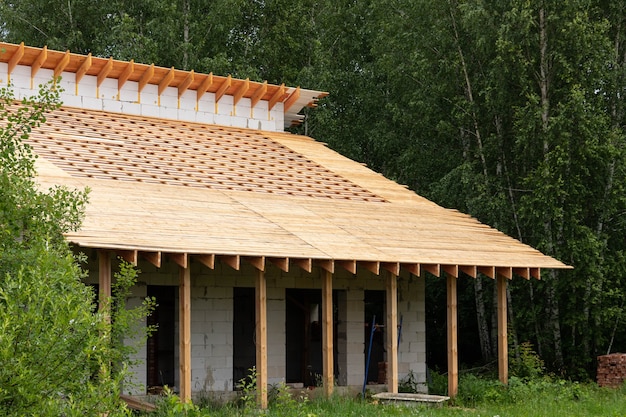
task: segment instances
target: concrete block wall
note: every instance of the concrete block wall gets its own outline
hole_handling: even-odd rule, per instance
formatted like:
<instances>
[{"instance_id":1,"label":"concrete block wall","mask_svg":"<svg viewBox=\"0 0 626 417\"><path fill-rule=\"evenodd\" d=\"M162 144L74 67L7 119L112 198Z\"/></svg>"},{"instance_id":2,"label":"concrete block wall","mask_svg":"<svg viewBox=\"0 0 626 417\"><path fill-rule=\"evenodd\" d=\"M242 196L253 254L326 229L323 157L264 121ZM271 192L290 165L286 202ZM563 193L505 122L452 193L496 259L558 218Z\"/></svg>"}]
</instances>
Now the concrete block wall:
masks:
<instances>
[{"instance_id":1,"label":"concrete block wall","mask_svg":"<svg viewBox=\"0 0 626 417\"><path fill-rule=\"evenodd\" d=\"M412 373L417 382L421 383L422 392L427 392L426 377L426 345L425 312L425 279L411 276L404 276L398 278L398 321L402 315L402 325L398 359L399 365L398 369L400 381Z\"/></svg>"},{"instance_id":2,"label":"concrete block wall","mask_svg":"<svg viewBox=\"0 0 626 417\"><path fill-rule=\"evenodd\" d=\"M157 85L146 85L140 93L137 82L129 81L118 91L118 79L105 79L98 88L97 83L97 76L85 75L77 85L75 73L62 72L59 85L63 90L61 98L64 105L95 110L100 110L151 117L158 117L168 119L271 131L284 131L284 103L277 103L272 110L268 110L268 101L259 101L252 109L250 99L242 98L235 106L232 96L224 95L217 104L214 93L206 93L197 101L195 91L187 91L179 98L177 88L167 87L159 97ZM31 78L31 67L18 65L9 76L17 99L37 95L39 85L48 83L53 77L53 70L41 69ZM0 63L0 87L7 87L9 80L7 63Z\"/></svg>"}]
</instances>

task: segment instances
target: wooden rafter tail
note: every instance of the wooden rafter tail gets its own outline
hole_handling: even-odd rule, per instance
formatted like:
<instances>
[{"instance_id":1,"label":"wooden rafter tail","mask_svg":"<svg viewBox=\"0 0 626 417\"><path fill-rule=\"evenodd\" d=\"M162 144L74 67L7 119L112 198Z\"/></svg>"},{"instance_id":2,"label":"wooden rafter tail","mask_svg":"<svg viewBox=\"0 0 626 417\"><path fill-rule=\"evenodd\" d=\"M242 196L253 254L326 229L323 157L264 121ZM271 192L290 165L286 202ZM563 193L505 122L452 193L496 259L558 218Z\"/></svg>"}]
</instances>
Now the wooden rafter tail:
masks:
<instances>
[{"instance_id":1,"label":"wooden rafter tail","mask_svg":"<svg viewBox=\"0 0 626 417\"><path fill-rule=\"evenodd\" d=\"M151 65L147 67L140 78L138 85L138 93L141 93L144 88L152 78L154 75L155 70L155 66L156 65L152 64Z\"/></svg>"},{"instance_id":2,"label":"wooden rafter tail","mask_svg":"<svg viewBox=\"0 0 626 417\"><path fill-rule=\"evenodd\" d=\"M101 85L108 76L112 70L113 68L113 58L111 57L107 60L106 64L102 67L97 76L97 86L100 87Z\"/></svg>"},{"instance_id":3,"label":"wooden rafter tail","mask_svg":"<svg viewBox=\"0 0 626 417\"><path fill-rule=\"evenodd\" d=\"M284 111L287 112L299 98L300 96L300 87L298 86L290 95L287 99L284 104Z\"/></svg>"},{"instance_id":4,"label":"wooden rafter tail","mask_svg":"<svg viewBox=\"0 0 626 417\"><path fill-rule=\"evenodd\" d=\"M19 46L12 56L11 57L8 64L8 73L7 73L9 81L10 81L10 77L12 73L16 66L17 66L24 55L25 51L25 47L24 42L21 42Z\"/></svg>"},{"instance_id":5,"label":"wooden rafter tail","mask_svg":"<svg viewBox=\"0 0 626 417\"><path fill-rule=\"evenodd\" d=\"M91 68L92 64L92 55L93 54L89 53L76 72L75 81L78 88L78 83L79 83L90 68Z\"/></svg>"},{"instance_id":6,"label":"wooden rafter tail","mask_svg":"<svg viewBox=\"0 0 626 417\"><path fill-rule=\"evenodd\" d=\"M381 262L381 267L389 272L397 277L400 273L400 263L398 262Z\"/></svg>"},{"instance_id":7,"label":"wooden rafter tail","mask_svg":"<svg viewBox=\"0 0 626 417\"><path fill-rule=\"evenodd\" d=\"M249 78L246 78L240 85L235 92L233 96L233 105L236 106L239 101L243 98L250 88L250 82Z\"/></svg>"},{"instance_id":8,"label":"wooden rafter tail","mask_svg":"<svg viewBox=\"0 0 626 417\"><path fill-rule=\"evenodd\" d=\"M187 269L189 264L188 258L188 254L186 253L168 253L168 257L175 263L179 266L184 269Z\"/></svg>"},{"instance_id":9,"label":"wooden rafter tail","mask_svg":"<svg viewBox=\"0 0 626 417\"><path fill-rule=\"evenodd\" d=\"M264 256L254 256L252 257L245 257L244 259L249 263L256 269L259 271L264 272L265 270L266 265L266 261Z\"/></svg>"},{"instance_id":10,"label":"wooden rafter tail","mask_svg":"<svg viewBox=\"0 0 626 417\"><path fill-rule=\"evenodd\" d=\"M400 264L401 268L418 277L420 276L420 264L416 263L402 263Z\"/></svg>"},{"instance_id":11,"label":"wooden rafter tail","mask_svg":"<svg viewBox=\"0 0 626 417\"><path fill-rule=\"evenodd\" d=\"M521 267L517 268L513 268L513 274L521 277L527 280L529 280L531 276L530 273L530 268L526 268Z\"/></svg>"},{"instance_id":12,"label":"wooden rafter tail","mask_svg":"<svg viewBox=\"0 0 626 417\"><path fill-rule=\"evenodd\" d=\"M53 76L54 80L56 80L61 74L65 68L66 68L70 61L70 52L71 51L67 50L60 61L59 61L54 69Z\"/></svg>"},{"instance_id":13,"label":"wooden rafter tail","mask_svg":"<svg viewBox=\"0 0 626 417\"><path fill-rule=\"evenodd\" d=\"M183 81L178 87L178 98L180 99L182 95L186 92L189 87L194 80L195 76L193 70L191 70Z\"/></svg>"},{"instance_id":14,"label":"wooden rafter tail","mask_svg":"<svg viewBox=\"0 0 626 417\"><path fill-rule=\"evenodd\" d=\"M165 90L170 84L174 78L175 76L175 69L176 68L172 67L170 69L160 82L159 81L158 88L158 96L161 96L162 94Z\"/></svg>"},{"instance_id":15,"label":"wooden rafter tail","mask_svg":"<svg viewBox=\"0 0 626 417\"><path fill-rule=\"evenodd\" d=\"M421 264L421 266L422 270L427 272L437 277L441 276L441 266L438 264Z\"/></svg>"},{"instance_id":16,"label":"wooden rafter tail","mask_svg":"<svg viewBox=\"0 0 626 417\"><path fill-rule=\"evenodd\" d=\"M366 269L372 273L376 275L380 275L380 262L374 261L361 261L360 264L362 266Z\"/></svg>"},{"instance_id":17,"label":"wooden rafter tail","mask_svg":"<svg viewBox=\"0 0 626 417\"><path fill-rule=\"evenodd\" d=\"M496 276L496 268L493 266L478 266L478 272L479 272L488 277L494 279Z\"/></svg>"},{"instance_id":18,"label":"wooden rafter tail","mask_svg":"<svg viewBox=\"0 0 626 417\"><path fill-rule=\"evenodd\" d=\"M34 78L37 73L43 64L47 59L47 46L44 46L41 50L39 54L31 66L31 78Z\"/></svg>"},{"instance_id":19,"label":"wooden rafter tail","mask_svg":"<svg viewBox=\"0 0 626 417\"><path fill-rule=\"evenodd\" d=\"M136 250L120 250L116 251L117 256L121 257L123 260L135 266L137 266L138 262L138 251Z\"/></svg>"},{"instance_id":20,"label":"wooden rafter tail","mask_svg":"<svg viewBox=\"0 0 626 417\"><path fill-rule=\"evenodd\" d=\"M215 267L215 255L213 254L203 254L199 255L196 255L195 258L196 259L201 263L210 269L214 269Z\"/></svg>"},{"instance_id":21,"label":"wooden rafter tail","mask_svg":"<svg viewBox=\"0 0 626 417\"><path fill-rule=\"evenodd\" d=\"M270 257L272 258L267 258L269 261L277 267L284 272L289 272L289 258L282 258Z\"/></svg>"},{"instance_id":22,"label":"wooden rafter tail","mask_svg":"<svg viewBox=\"0 0 626 417\"><path fill-rule=\"evenodd\" d=\"M339 260L341 261L336 261L336 265L337 264L344 269L352 274L356 274L357 270L357 264L356 260Z\"/></svg>"},{"instance_id":23,"label":"wooden rafter tail","mask_svg":"<svg viewBox=\"0 0 626 417\"><path fill-rule=\"evenodd\" d=\"M213 82L213 74L211 71L204 79L198 87L196 91L196 100L199 101L206 92L212 86Z\"/></svg>"},{"instance_id":24,"label":"wooden rafter tail","mask_svg":"<svg viewBox=\"0 0 626 417\"><path fill-rule=\"evenodd\" d=\"M131 75L134 71L134 61L131 59L127 64L124 69L120 75L118 79L118 93L122 88Z\"/></svg>"},{"instance_id":25,"label":"wooden rafter tail","mask_svg":"<svg viewBox=\"0 0 626 417\"><path fill-rule=\"evenodd\" d=\"M277 90L271 98L268 105L268 110L272 110L275 105L279 102L280 102L284 99L285 89L285 83L281 84Z\"/></svg>"},{"instance_id":26,"label":"wooden rafter tail","mask_svg":"<svg viewBox=\"0 0 626 417\"><path fill-rule=\"evenodd\" d=\"M160 268L162 263L162 255L160 251L156 251L158 252L142 252L140 253L142 257L157 268Z\"/></svg>"},{"instance_id":27,"label":"wooden rafter tail","mask_svg":"<svg viewBox=\"0 0 626 417\"><path fill-rule=\"evenodd\" d=\"M215 99L216 105L220 100L223 96L224 96L226 92L230 87L232 83L232 77L233 76L229 75L228 76L222 83L218 89L215 94Z\"/></svg>"},{"instance_id":28,"label":"wooden rafter tail","mask_svg":"<svg viewBox=\"0 0 626 417\"><path fill-rule=\"evenodd\" d=\"M496 275L499 275L504 277L508 279L512 279L513 277L513 268L511 267L497 267L496 270Z\"/></svg>"},{"instance_id":29,"label":"wooden rafter tail","mask_svg":"<svg viewBox=\"0 0 626 417\"><path fill-rule=\"evenodd\" d=\"M446 274L453 277L458 278L459 274L459 269L458 265L442 265L441 267Z\"/></svg>"},{"instance_id":30,"label":"wooden rafter tail","mask_svg":"<svg viewBox=\"0 0 626 417\"><path fill-rule=\"evenodd\" d=\"M469 276L473 278L477 278L477 266L471 265L460 265L459 268L462 272Z\"/></svg>"},{"instance_id":31,"label":"wooden rafter tail","mask_svg":"<svg viewBox=\"0 0 626 417\"><path fill-rule=\"evenodd\" d=\"M240 256L238 255L220 255L220 260L233 269L239 271L240 269Z\"/></svg>"},{"instance_id":32,"label":"wooden rafter tail","mask_svg":"<svg viewBox=\"0 0 626 417\"><path fill-rule=\"evenodd\" d=\"M256 105L263 97L266 93L268 88L268 84L265 80L257 89L254 93L251 98L251 106L253 109Z\"/></svg>"},{"instance_id":33,"label":"wooden rafter tail","mask_svg":"<svg viewBox=\"0 0 626 417\"><path fill-rule=\"evenodd\" d=\"M293 259L293 263L305 271L309 273L313 272L312 271L312 259L310 258L305 258L303 259Z\"/></svg>"},{"instance_id":34,"label":"wooden rafter tail","mask_svg":"<svg viewBox=\"0 0 626 417\"><path fill-rule=\"evenodd\" d=\"M541 269L539 268L530 268L530 273L531 277L536 278L534 279L540 280L541 278Z\"/></svg>"},{"instance_id":35,"label":"wooden rafter tail","mask_svg":"<svg viewBox=\"0 0 626 417\"><path fill-rule=\"evenodd\" d=\"M335 270L335 264L334 260L330 259L321 259L316 261L319 267L328 272L332 274L334 274Z\"/></svg>"}]
</instances>

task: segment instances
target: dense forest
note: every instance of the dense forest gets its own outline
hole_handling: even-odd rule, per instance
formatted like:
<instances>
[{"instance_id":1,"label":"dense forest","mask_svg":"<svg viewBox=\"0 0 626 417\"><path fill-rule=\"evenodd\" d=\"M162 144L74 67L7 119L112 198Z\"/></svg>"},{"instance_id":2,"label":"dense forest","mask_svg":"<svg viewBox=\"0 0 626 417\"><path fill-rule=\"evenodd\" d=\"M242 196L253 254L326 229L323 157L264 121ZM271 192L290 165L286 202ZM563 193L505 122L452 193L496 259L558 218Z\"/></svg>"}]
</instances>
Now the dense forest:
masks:
<instances>
[{"instance_id":1,"label":"dense forest","mask_svg":"<svg viewBox=\"0 0 626 417\"><path fill-rule=\"evenodd\" d=\"M502 0L209 0L19 0L0 3L0 36L4 41L115 58L279 83L331 92L297 129L446 207L459 209L574 267L563 271L543 271L542 280L514 279L508 289L511 352L522 342L530 342L551 372L574 378L593 378L596 356L626 349L624 302L626 298L626 160L626 1L587 0ZM460 358L468 365L491 362L497 352L493 285L489 277L460 279ZM429 364L433 368L445 364L445 281L429 277L427 305Z\"/></svg>"}]
</instances>

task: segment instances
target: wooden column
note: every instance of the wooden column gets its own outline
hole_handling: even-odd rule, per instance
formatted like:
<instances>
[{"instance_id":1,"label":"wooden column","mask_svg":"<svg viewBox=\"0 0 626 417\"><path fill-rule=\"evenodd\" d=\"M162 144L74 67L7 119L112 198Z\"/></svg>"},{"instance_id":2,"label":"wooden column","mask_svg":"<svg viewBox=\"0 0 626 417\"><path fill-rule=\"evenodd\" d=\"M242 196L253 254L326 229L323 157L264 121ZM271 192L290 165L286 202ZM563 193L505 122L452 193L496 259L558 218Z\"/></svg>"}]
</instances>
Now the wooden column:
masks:
<instances>
[{"instance_id":1,"label":"wooden column","mask_svg":"<svg viewBox=\"0 0 626 417\"><path fill-rule=\"evenodd\" d=\"M501 275L497 275L497 312L498 334L498 363L499 379L504 385L508 384L508 346L507 323L507 299L506 295L507 283L507 278Z\"/></svg>"},{"instance_id":2,"label":"wooden column","mask_svg":"<svg viewBox=\"0 0 626 417\"><path fill-rule=\"evenodd\" d=\"M455 397L458 393L458 359L457 336L457 278L446 274L447 278L447 335L448 357L448 396Z\"/></svg>"},{"instance_id":3,"label":"wooden column","mask_svg":"<svg viewBox=\"0 0 626 417\"><path fill-rule=\"evenodd\" d=\"M386 288L386 340L387 362L387 391L391 393L398 393L398 352L397 301L397 276L390 272L387 277Z\"/></svg>"},{"instance_id":4,"label":"wooden column","mask_svg":"<svg viewBox=\"0 0 626 417\"><path fill-rule=\"evenodd\" d=\"M110 323L110 310L109 312L111 293L111 262L109 252L104 250L98 250L98 254L99 268L98 272L99 276L99 287L98 292L99 306L99 310L102 310ZM106 306L107 311L103 311Z\"/></svg>"},{"instance_id":5,"label":"wooden column","mask_svg":"<svg viewBox=\"0 0 626 417\"><path fill-rule=\"evenodd\" d=\"M182 401L187 402L191 400L191 281L190 266L185 267L180 267L179 280L179 361L180 383L180 397Z\"/></svg>"},{"instance_id":6,"label":"wooden column","mask_svg":"<svg viewBox=\"0 0 626 417\"><path fill-rule=\"evenodd\" d=\"M334 386L333 339L333 316L332 277L332 273L326 270L322 270L323 277L322 278L322 345L323 367L323 385L325 394L328 398L332 395Z\"/></svg>"},{"instance_id":7,"label":"wooden column","mask_svg":"<svg viewBox=\"0 0 626 417\"><path fill-rule=\"evenodd\" d=\"M268 394L267 349L267 294L265 273L261 270L257 270L255 285L256 298L255 303L255 308L256 350L257 394L257 404L263 409L268 408Z\"/></svg>"}]
</instances>

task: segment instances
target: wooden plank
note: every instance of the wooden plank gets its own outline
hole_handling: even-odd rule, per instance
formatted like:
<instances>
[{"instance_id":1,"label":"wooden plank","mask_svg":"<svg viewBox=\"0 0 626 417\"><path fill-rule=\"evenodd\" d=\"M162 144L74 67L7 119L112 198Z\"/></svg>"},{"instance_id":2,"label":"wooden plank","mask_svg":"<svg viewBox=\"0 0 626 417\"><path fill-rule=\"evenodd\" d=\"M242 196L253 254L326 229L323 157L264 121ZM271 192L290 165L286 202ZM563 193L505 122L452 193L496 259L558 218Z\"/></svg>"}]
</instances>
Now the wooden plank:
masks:
<instances>
[{"instance_id":1,"label":"wooden plank","mask_svg":"<svg viewBox=\"0 0 626 417\"><path fill-rule=\"evenodd\" d=\"M173 67L172 66L168 72L159 83L158 86L158 96L161 96L165 89L169 86L175 75L175 68Z\"/></svg>"},{"instance_id":2,"label":"wooden plank","mask_svg":"<svg viewBox=\"0 0 626 417\"><path fill-rule=\"evenodd\" d=\"M459 274L459 269L458 265L443 265L441 266L444 272L448 275L450 275L456 278L458 278Z\"/></svg>"},{"instance_id":3,"label":"wooden plank","mask_svg":"<svg viewBox=\"0 0 626 417\"><path fill-rule=\"evenodd\" d=\"M478 266L478 271L483 274L490 278L495 278L496 274L496 272L495 267L491 266Z\"/></svg>"},{"instance_id":4,"label":"wooden plank","mask_svg":"<svg viewBox=\"0 0 626 417\"><path fill-rule=\"evenodd\" d=\"M231 75L228 75L228 76L222 83L218 89L215 94L215 99L216 107L220 100L225 94L228 89L231 85L232 83L232 79Z\"/></svg>"},{"instance_id":5,"label":"wooden plank","mask_svg":"<svg viewBox=\"0 0 626 417\"><path fill-rule=\"evenodd\" d=\"M168 257L175 263L182 268L187 268L188 266L188 254L186 253L168 253Z\"/></svg>"},{"instance_id":6,"label":"wooden plank","mask_svg":"<svg viewBox=\"0 0 626 417\"><path fill-rule=\"evenodd\" d=\"M388 272L386 283L386 333L387 367L387 391L391 393L398 393L398 326L397 299L397 275Z\"/></svg>"},{"instance_id":7,"label":"wooden plank","mask_svg":"<svg viewBox=\"0 0 626 417\"><path fill-rule=\"evenodd\" d=\"M144 72L140 78L138 84L138 94L142 93L141 92L152 78L154 74L155 70L155 68L154 64L151 64L150 66L146 68Z\"/></svg>"},{"instance_id":8,"label":"wooden plank","mask_svg":"<svg viewBox=\"0 0 626 417\"><path fill-rule=\"evenodd\" d=\"M298 86L290 95L287 99L284 104L284 112L287 112L293 105L298 99L300 96L300 87Z\"/></svg>"},{"instance_id":9,"label":"wooden plank","mask_svg":"<svg viewBox=\"0 0 626 417\"><path fill-rule=\"evenodd\" d=\"M47 46L44 46L31 66L31 84L32 82L32 78L34 78L38 71L46 60L47 60Z\"/></svg>"},{"instance_id":10,"label":"wooden plank","mask_svg":"<svg viewBox=\"0 0 626 417\"><path fill-rule=\"evenodd\" d=\"M356 274L357 268L357 264L356 260L339 260L334 262L347 271L353 274Z\"/></svg>"},{"instance_id":11,"label":"wooden plank","mask_svg":"<svg viewBox=\"0 0 626 417\"><path fill-rule=\"evenodd\" d=\"M285 86L286 85L282 84L281 85L271 98L268 104L268 110L272 110L275 105L276 104L281 101L282 101L285 93Z\"/></svg>"},{"instance_id":12,"label":"wooden plank","mask_svg":"<svg viewBox=\"0 0 626 417\"><path fill-rule=\"evenodd\" d=\"M268 405L268 374L267 365L268 361L267 348L267 293L265 273L261 270L257 270L255 282L255 315L256 351L257 403L261 409L267 409Z\"/></svg>"},{"instance_id":13,"label":"wooden plank","mask_svg":"<svg viewBox=\"0 0 626 417\"><path fill-rule=\"evenodd\" d=\"M300 268L309 273L313 272L312 271L312 259L310 258L306 258L302 259L296 258L298 259L293 259L293 263L300 267Z\"/></svg>"},{"instance_id":14,"label":"wooden plank","mask_svg":"<svg viewBox=\"0 0 626 417\"><path fill-rule=\"evenodd\" d=\"M251 98L251 108L254 108L256 105L263 97L266 93L268 88L268 84L265 80L257 89L254 93Z\"/></svg>"},{"instance_id":15,"label":"wooden plank","mask_svg":"<svg viewBox=\"0 0 626 417\"><path fill-rule=\"evenodd\" d=\"M120 399L125 402L130 409L139 411L148 412L152 412L157 411L157 406L149 402L143 401L136 397L124 394L120 394Z\"/></svg>"},{"instance_id":16,"label":"wooden plank","mask_svg":"<svg viewBox=\"0 0 626 417\"><path fill-rule=\"evenodd\" d=\"M457 278L451 276L447 276L447 334L448 378L448 395L453 398L457 396L458 392L458 354L457 331Z\"/></svg>"},{"instance_id":17,"label":"wooden plank","mask_svg":"<svg viewBox=\"0 0 626 417\"><path fill-rule=\"evenodd\" d=\"M266 264L264 256L260 256L256 257L245 257L244 259L249 263L256 269L260 271L265 271L265 264Z\"/></svg>"},{"instance_id":18,"label":"wooden plank","mask_svg":"<svg viewBox=\"0 0 626 417\"><path fill-rule=\"evenodd\" d=\"M398 275L400 274L400 264L397 262L381 262L381 267L384 269L397 276Z\"/></svg>"},{"instance_id":19,"label":"wooden plank","mask_svg":"<svg viewBox=\"0 0 626 417\"><path fill-rule=\"evenodd\" d=\"M179 278L179 345L180 399L185 402L191 401L191 394L192 390L191 381L191 277L190 268L181 266Z\"/></svg>"},{"instance_id":20,"label":"wooden plank","mask_svg":"<svg viewBox=\"0 0 626 417\"><path fill-rule=\"evenodd\" d=\"M194 80L195 74L194 75L194 70L191 70L183 81L178 87L178 98L180 99L181 97L186 91Z\"/></svg>"},{"instance_id":21,"label":"wooden plank","mask_svg":"<svg viewBox=\"0 0 626 417\"><path fill-rule=\"evenodd\" d=\"M138 262L138 251L136 250L117 250L116 252L118 256L125 260L127 262L135 266L137 266Z\"/></svg>"},{"instance_id":22,"label":"wooden plank","mask_svg":"<svg viewBox=\"0 0 626 417\"><path fill-rule=\"evenodd\" d=\"M289 272L289 258L282 258L270 257L272 258L267 258L270 262L276 266L281 270L285 272Z\"/></svg>"},{"instance_id":23,"label":"wooden plank","mask_svg":"<svg viewBox=\"0 0 626 417\"><path fill-rule=\"evenodd\" d=\"M76 90L76 94L78 94L78 85L84 76L91 67L92 65L92 55L93 54L89 53L76 72L75 76Z\"/></svg>"},{"instance_id":24,"label":"wooden plank","mask_svg":"<svg viewBox=\"0 0 626 417\"><path fill-rule=\"evenodd\" d=\"M236 106L237 104L250 88L250 82L249 78L246 78L237 89L234 94L233 97L233 106Z\"/></svg>"},{"instance_id":25,"label":"wooden plank","mask_svg":"<svg viewBox=\"0 0 626 417\"><path fill-rule=\"evenodd\" d=\"M380 262L370 261L361 261L360 264L361 265L371 272L376 275L380 275Z\"/></svg>"},{"instance_id":26,"label":"wooden plank","mask_svg":"<svg viewBox=\"0 0 626 417\"><path fill-rule=\"evenodd\" d=\"M324 393L328 399L333 394L334 381L333 345L333 318L332 275L331 271L325 270L322 274L322 363L322 374Z\"/></svg>"},{"instance_id":27,"label":"wooden plank","mask_svg":"<svg viewBox=\"0 0 626 417\"><path fill-rule=\"evenodd\" d=\"M195 258L201 263L210 269L214 269L215 267L215 255L213 254L203 254L201 255L196 255Z\"/></svg>"},{"instance_id":28,"label":"wooden plank","mask_svg":"<svg viewBox=\"0 0 626 417\"><path fill-rule=\"evenodd\" d=\"M162 267L161 266L162 260L162 253L159 251L155 252L141 252L141 256L153 265L158 268Z\"/></svg>"},{"instance_id":29,"label":"wooden plank","mask_svg":"<svg viewBox=\"0 0 626 417\"><path fill-rule=\"evenodd\" d=\"M10 59L8 63L8 80L10 83L10 77L13 71L20 61L21 59L24 55L25 49L24 42L21 42L17 49L13 54Z\"/></svg>"},{"instance_id":30,"label":"wooden plank","mask_svg":"<svg viewBox=\"0 0 626 417\"><path fill-rule=\"evenodd\" d=\"M319 259L321 260L317 260L317 264L324 270L332 274L334 273L335 269L335 263L333 260L323 259Z\"/></svg>"},{"instance_id":31,"label":"wooden plank","mask_svg":"<svg viewBox=\"0 0 626 417\"><path fill-rule=\"evenodd\" d=\"M421 264L421 268L427 272L437 277L441 275L440 269L440 265L438 264Z\"/></svg>"},{"instance_id":32,"label":"wooden plank","mask_svg":"<svg viewBox=\"0 0 626 417\"><path fill-rule=\"evenodd\" d=\"M220 255L220 260L235 270L240 270L240 256L238 255Z\"/></svg>"},{"instance_id":33,"label":"wooden plank","mask_svg":"<svg viewBox=\"0 0 626 417\"><path fill-rule=\"evenodd\" d=\"M134 71L134 60L131 59L127 64L122 72L118 78L118 94L130 76Z\"/></svg>"},{"instance_id":34,"label":"wooden plank","mask_svg":"<svg viewBox=\"0 0 626 417\"><path fill-rule=\"evenodd\" d=\"M70 52L71 51L67 50L64 55L62 59L60 60L59 61L55 67L53 73L53 77L55 81L61 74L65 68L66 68L70 61Z\"/></svg>"},{"instance_id":35,"label":"wooden plank","mask_svg":"<svg viewBox=\"0 0 626 417\"><path fill-rule=\"evenodd\" d=\"M105 65L102 67L97 76L97 87L100 87L102 83L108 76L112 70L113 68L113 59L111 56L107 61Z\"/></svg>"},{"instance_id":36,"label":"wooden plank","mask_svg":"<svg viewBox=\"0 0 626 417\"><path fill-rule=\"evenodd\" d=\"M476 278L477 274L477 267L475 266L461 265L459 267L462 272L468 275L473 278Z\"/></svg>"},{"instance_id":37,"label":"wooden plank","mask_svg":"<svg viewBox=\"0 0 626 417\"><path fill-rule=\"evenodd\" d=\"M198 87L196 91L196 101L199 101L201 98L212 85L213 83L213 74L211 71L204 79L200 85Z\"/></svg>"},{"instance_id":38,"label":"wooden plank","mask_svg":"<svg viewBox=\"0 0 626 417\"><path fill-rule=\"evenodd\" d=\"M498 334L498 371L500 383L508 384L508 357L507 312L507 302L506 291L508 278L499 274L496 281L497 287L497 312Z\"/></svg>"}]
</instances>

